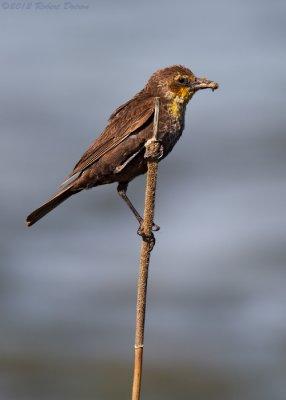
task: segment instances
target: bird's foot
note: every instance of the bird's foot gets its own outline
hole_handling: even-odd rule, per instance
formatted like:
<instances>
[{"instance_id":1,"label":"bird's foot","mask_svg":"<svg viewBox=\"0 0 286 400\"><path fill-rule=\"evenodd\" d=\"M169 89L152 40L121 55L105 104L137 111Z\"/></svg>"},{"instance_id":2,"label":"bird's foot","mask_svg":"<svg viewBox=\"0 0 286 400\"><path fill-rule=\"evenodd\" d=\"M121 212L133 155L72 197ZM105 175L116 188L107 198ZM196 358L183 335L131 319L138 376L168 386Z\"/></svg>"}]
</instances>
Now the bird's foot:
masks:
<instances>
[{"instance_id":1,"label":"bird's foot","mask_svg":"<svg viewBox=\"0 0 286 400\"><path fill-rule=\"evenodd\" d=\"M163 157L164 153L164 149L161 143L161 141L152 138L148 140L145 145L146 149L145 151L144 158L149 159L147 158L152 159L159 160Z\"/></svg>"},{"instance_id":2,"label":"bird's foot","mask_svg":"<svg viewBox=\"0 0 286 400\"><path fill-rule=\"evenodd\" d=\"M141 236L143 223L143 218L141 218L141 220L139 222L139 227L137 231L137 234ZM158 231L160 230L160 226L154 223L152 225L152 231Z\"/></svg>"},{"instance_id":3,"label":"bird's foot","mask_svg":"<svg viewBox=\"0 0 286 400\"><path fill-rule=\"evenodd\" d=\"M148 235L144 234L142 228L142 224L141 224L138 229L137 232L138 235L141 236L144 241L150 244L151 250L152 251L155 245L156 241L155 237L152 231L150 235Z\"/></svg>"},{"instance_id":4,"label":"bird's foot","mask_svg":"<svg viewBox=\"0 0 286 400\"><path fill-rule=\"evenodd\" d=\"M160 226L154 223L153 223L152 227L152 231L159 231L160 230Z\"/></svg>"}]
</instances>

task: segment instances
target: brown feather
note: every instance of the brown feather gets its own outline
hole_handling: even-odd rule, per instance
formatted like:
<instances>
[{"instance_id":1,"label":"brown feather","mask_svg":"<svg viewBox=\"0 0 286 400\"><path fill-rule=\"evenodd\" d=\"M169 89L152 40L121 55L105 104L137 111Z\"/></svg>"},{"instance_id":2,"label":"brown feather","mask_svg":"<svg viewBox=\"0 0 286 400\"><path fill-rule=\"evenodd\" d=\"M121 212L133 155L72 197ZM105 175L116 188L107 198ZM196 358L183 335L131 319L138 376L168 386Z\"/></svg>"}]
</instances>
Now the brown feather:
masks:
<instances>
[{"instance_id":1,"label":"brown feather","mask_svg":"<svg viewBox=\"0 0 286 400\"><path fill-rule=\"evenodd\" d=\"M145 143L153 136L153 120L155 104L155 97L160 97L160 107L158 131L158 137L162 144L163 153L160 160L166 157L180 137L184 128L185 107L193 94L191 82L198 84L199 80L189 69L179 65L175 65L157 71L152 75L144 88L131 99L119 107L111 114L107 126L100 136L91 144L75 166L69 177L63 184L60 189L51 199L28 216L26 221L29 227L76 192L104 184L116 182L127 184L137 176L146 172L147 168L147 163L144 153ZM213 82L204 80L205 85L200 88L210 87L214 89L219 86ZM187 86L181 87L185 83L178 80L183 78L187 77Z\"/></svg>"},{"instance_id":2,"label":"brown feather","mask_svg":"<svg viewBox=\"0 0 286 400\"><path fill-rule=\"evenodd\" d=\"M72 191L69 187L65 189L56 194L49 200L30 214L28 216L26 219L27 226L31 226L39 220L68 198L74 194L78 192L79 191Z\"/></svg>"},{"instance_id":3,"label":"brown feather","mask_svg":"<svg viewBox=\"0 0 286 400\"><path fill-rule=\"evenodd\" d=\"M127 102L122 108L120 107L115 111L103 133L93 142L75 166L71 176L78 172L82 172L108 152L116 147L128 137L146 123L152 116L154 112L154 106L155 102L154 97L147 96L142 98L135 96L132 102Z\"/></svg>"}]
</instances>

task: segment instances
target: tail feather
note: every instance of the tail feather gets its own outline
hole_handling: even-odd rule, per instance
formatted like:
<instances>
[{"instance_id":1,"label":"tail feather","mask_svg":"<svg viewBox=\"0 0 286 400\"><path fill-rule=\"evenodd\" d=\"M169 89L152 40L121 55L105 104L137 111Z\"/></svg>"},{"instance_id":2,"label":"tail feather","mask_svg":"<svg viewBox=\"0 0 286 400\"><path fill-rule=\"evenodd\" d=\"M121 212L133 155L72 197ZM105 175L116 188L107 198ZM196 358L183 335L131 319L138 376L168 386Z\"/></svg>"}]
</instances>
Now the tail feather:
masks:
<instances>
[{"instance_id":1,"label":"tail feather","mask_svg":"<svg viewBox=\"0 0 286 400\"><path fill-rule=\"evenodd\" d=\"M63 202L71 196L76 193L76 191L72 191L70 187L69 187L57 193L53 198L52 198L30 214L28 216L26 219L27 226L31 226Z\"/></svg>"}]
</instances>

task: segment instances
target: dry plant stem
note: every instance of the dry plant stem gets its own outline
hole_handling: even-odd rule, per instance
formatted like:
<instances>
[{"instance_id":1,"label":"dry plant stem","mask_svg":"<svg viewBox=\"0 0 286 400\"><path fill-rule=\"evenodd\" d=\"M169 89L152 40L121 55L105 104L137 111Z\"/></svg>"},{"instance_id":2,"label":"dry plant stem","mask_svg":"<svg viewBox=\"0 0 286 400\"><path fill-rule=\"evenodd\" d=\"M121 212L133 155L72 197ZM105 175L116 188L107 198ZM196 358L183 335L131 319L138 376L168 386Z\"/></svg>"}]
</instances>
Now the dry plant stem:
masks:
<instances>
[{"instance_id":1,"label":"dry plant stem","mask_svg":"<svg viewBox=\"0 0 286 400\"><path fill-rule=\"evenodd\" d=\"M148 162L148 169L147 173L145 197L144 213L144 217L142 225L142 240L140 258L140 269L138 281L137 296L136 321L135 342L135 348L134 369L132 393L132 400L139 400L140 396L142 375L143 349L144 343L144 332L147 290L148 272L151 252L155 243L154 237L152 232L152 228L154 216L155 196L158 165L158 158L160 154L160 150L161 146L157 139L159 107L159 98L156 98L154 120L154 131L153 138L146 143L146 151L145 156Z\"/></svg>"}]
</instances>

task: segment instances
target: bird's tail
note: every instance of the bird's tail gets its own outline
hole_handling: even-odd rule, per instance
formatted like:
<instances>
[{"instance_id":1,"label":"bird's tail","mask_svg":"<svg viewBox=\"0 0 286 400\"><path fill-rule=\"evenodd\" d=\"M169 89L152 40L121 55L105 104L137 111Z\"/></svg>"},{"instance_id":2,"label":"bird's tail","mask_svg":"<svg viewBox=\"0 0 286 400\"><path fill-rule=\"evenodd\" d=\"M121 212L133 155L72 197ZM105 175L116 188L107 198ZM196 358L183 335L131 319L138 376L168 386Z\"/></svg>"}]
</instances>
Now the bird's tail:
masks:
<instances>
[{"instance_id":1,"label":"bird's tail","mask_svg":"<svg viewBox=\"0 0 286 400\"><path fill-rule=\"evenodd\" d=\"M52 198L30 214L28 216L26 219L27 226L31 226L63 202L71 196L77 192L70 187L67 187L54 195Z\"/></svg>"}]
</instances>

